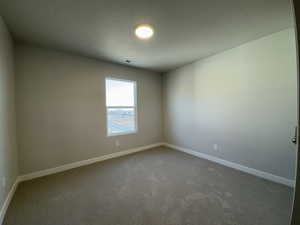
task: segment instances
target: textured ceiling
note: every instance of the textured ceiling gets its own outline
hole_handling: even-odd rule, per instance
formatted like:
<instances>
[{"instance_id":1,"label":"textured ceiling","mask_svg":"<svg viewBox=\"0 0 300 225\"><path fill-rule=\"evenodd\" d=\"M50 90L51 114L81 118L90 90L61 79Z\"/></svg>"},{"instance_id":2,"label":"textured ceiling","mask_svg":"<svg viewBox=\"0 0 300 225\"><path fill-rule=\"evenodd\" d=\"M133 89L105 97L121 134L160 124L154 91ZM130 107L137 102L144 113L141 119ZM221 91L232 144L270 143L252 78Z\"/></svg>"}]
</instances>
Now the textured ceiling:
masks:
<instances>
[{"instance_id":1,"label":"textured ceiling","mask_svg":"<svg viewBox=\"0 0 300 225\"><path fill-rule=\"evenodd\" d=\"M16 40L93 57L101 59L125 64L126 59L132 60L130 65L157 71L167 71L199 59L236 46L246 42L289 27L293 25L289 0L145 0L62 0L0 0L0 12ZM134 35L134 26L142 23L151 24L155 30L154 38L147 41L138 40Z\"/></svg>"}]
</instances>

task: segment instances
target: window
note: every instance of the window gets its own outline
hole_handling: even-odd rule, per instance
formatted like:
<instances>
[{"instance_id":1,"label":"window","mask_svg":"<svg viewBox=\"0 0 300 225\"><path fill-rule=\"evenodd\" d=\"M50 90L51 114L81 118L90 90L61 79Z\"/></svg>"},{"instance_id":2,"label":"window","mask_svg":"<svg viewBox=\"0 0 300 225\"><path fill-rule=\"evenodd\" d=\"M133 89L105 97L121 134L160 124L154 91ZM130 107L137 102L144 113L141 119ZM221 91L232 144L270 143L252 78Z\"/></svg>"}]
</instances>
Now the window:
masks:
<instances>
[{"instance_id":1,"label":"window","mask_svg":"<svg viewBox=\"0 0 300 225\"><path fill-rule=\"evenodd\" d=\"M109 136L126 134L133 133L137 132L137 125L136 94L136 81L130 81L111 78L106 78L106 97L107 119L107 135Z\"/></svg>"}]
</instances>

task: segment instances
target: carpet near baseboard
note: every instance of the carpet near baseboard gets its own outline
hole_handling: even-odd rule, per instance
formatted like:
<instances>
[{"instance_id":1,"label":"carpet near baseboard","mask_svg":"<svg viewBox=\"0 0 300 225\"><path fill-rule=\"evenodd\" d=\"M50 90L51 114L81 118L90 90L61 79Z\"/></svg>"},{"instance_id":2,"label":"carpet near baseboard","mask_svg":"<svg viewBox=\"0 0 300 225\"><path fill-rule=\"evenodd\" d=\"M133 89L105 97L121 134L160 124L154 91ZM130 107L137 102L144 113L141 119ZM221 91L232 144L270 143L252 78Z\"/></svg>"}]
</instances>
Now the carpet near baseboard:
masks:
<instances>
[{"instance_id":1,"label":"carpet near baseboard","mask_svg":"<svg viewBox=\"0 0 300 225\"><path fill-rule=\"evenodd\" d=\"M270 181L281 184L291 187L295 188L296 181L279 176L266 172L244 166L240 164L232 162L213 156L199 152L195 151L191 149L185 148L171 144L167 143L163 143L164 146L183 152L190 154L199 158L205 159L222 165L231 168L250 174Z\"/></svg>"},{"instance_id":2,"label":"carpet near baseboard","mask_svg":"<svg viewBox=\"0 0 300 225\"><path fill-rule=\"evenodd\" d=\"M30 180L65 171L83 166L84 166L114 158L127 155L153 148L158 147L163 145L163 143L157 143L153 144L130 149L105 155L97 157L68 164L57 167L44 170L31 173L23 175L17 177L8 194L6 198L0 211L0 225L2 224L7 210L17 188L19 183L25 181Z\"/></svg>"},{"instance_id":3,"label":"carpet near baseboard","mask_svg":"<svg viewBox=\"0 0 300 225\"><path fill-rule=\"evenodd\" d=\"M12 199L17 189L18 185L20 181L18 178L17 178L13 184L8 194L7 195L5 200L1 208L0 213L0 224L2 224L7 210Z\"/></svg>"},{"instance_id":4,"label":"carpet near baseboard","mask_svg":"<svg viewBox=\"0 0 300 225\"><path fill-rule=\"evenodd\" d=\"M16 180L9 193L4 203L0 212L0 224L1 224L11 200L17 187L19 182L25 181L49 175L61 172L79 167L88 165L110 159L131 154L153 148L163 146L176 150L204 159L223 165L227 167L233 168L252 175L257 176L270 181L286 185L290 187L295 187L295 181L291 180L271 174L261 171L250 168L215 157L198 152L167 143L156 143L150 145L144 146L110 154L90 159L68 164L54 168L52 168L32 173L19 176Z\"/></svg>"},{"instance_id":5,"label":"carpet near baseboard","mask_svg":"<svg viewBox=\"0 0 300 225\"><path fill-rule=\"evenodd\" d=\"M210 225L214 224L223 225L236 224L251 225L255 224L266 225L288 225L293 193L291 188L262 179L206 160L200 159L188 154L162 147L149 150L74 169L33 180L20 183L18 188L5 217L3 225L41 225L94 225L98 224L113 225L117 224L128 225L136 224L171 225L177 224L202 225Z\"/></svg>"},{"instance_id":6,"label":"carpet near baseboard","mask_svg":"<svg viewBox=\"0 0 300 225\"><path fill-rule=\"evenodd\" d=\"M57 167L35 172L23 175L19 177L19 180L22 181L28 180L48 175L79 167L102 161L113 158L118 157L153 148L161 146L169 147L169 148L187 153L197 157L211 161L231 168L236 169L241 171L273 182L282 184L291 187L295 187L296 180L292 180L259 170L247 167L237 163L235 163L213 156L175 145L163 142L140 147L122 151L89 159L68 164Z\"/></svg>"},{"instance_id":7,"label":"carpet near baseboard","mask_svg":"<svg viewBox=\"0 0 300 225\"><path fill-rule=\"evenodd\" d=\"M79 167L88 165L99 162L118 157L127 155L157 147L161 146L164 144L162 143L156 143L154 144L148 145L130 149L121 151L92 158L85 160L80 161L71 163L56 167L39 171L19 176L19 181L24 181L33 179L53 174L61 172Z\"/></svg>"}]
</instances>

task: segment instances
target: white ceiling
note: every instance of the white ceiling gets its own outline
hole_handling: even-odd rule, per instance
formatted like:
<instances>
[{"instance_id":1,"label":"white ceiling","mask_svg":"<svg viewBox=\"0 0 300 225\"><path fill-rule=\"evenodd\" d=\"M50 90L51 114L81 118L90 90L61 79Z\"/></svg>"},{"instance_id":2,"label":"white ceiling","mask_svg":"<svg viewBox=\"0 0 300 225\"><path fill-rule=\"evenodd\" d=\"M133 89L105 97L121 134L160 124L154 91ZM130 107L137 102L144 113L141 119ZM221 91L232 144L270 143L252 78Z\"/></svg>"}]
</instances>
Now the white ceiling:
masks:
<instances>
[{"instance_id":1,"label":"white ceiling","mask_svg":"<svg viewBox=\"0 0 300 225\"><path fill-rule=\"evenodd\" d=\"M16 40L93 57L120 63L125 63L126 59L132 60L130 65L157 71L167 71L199 59L236 46L246 42L289 27L293 25L289 0L126 0L1 0L0 5L0 12ZM134 35L134 27L142 23L151 24L155 30L154 38L148 41L138 40Z\"/></svg>"}]
</instances>

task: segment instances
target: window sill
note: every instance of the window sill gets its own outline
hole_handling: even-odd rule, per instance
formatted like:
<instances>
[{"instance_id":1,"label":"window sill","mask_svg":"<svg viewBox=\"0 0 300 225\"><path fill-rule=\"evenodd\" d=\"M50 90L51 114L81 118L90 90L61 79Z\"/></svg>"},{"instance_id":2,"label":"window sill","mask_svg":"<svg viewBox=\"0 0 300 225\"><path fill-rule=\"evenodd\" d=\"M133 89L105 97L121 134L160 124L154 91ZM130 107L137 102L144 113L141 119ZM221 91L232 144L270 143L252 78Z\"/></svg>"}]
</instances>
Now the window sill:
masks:
<instances>
[{"instance_id":1,"label":"window sill","mask_svg":"<svg viewBox=\"0 0 300 225\"><path fill-rule=\"evenodd\" d=\"M137 132L138 131L134 131L130 132L118 133L113 134L115 133L109 134L107 134L107 137L120 136L132 134L136 134Z\"/></svg>"}]
</instances>

